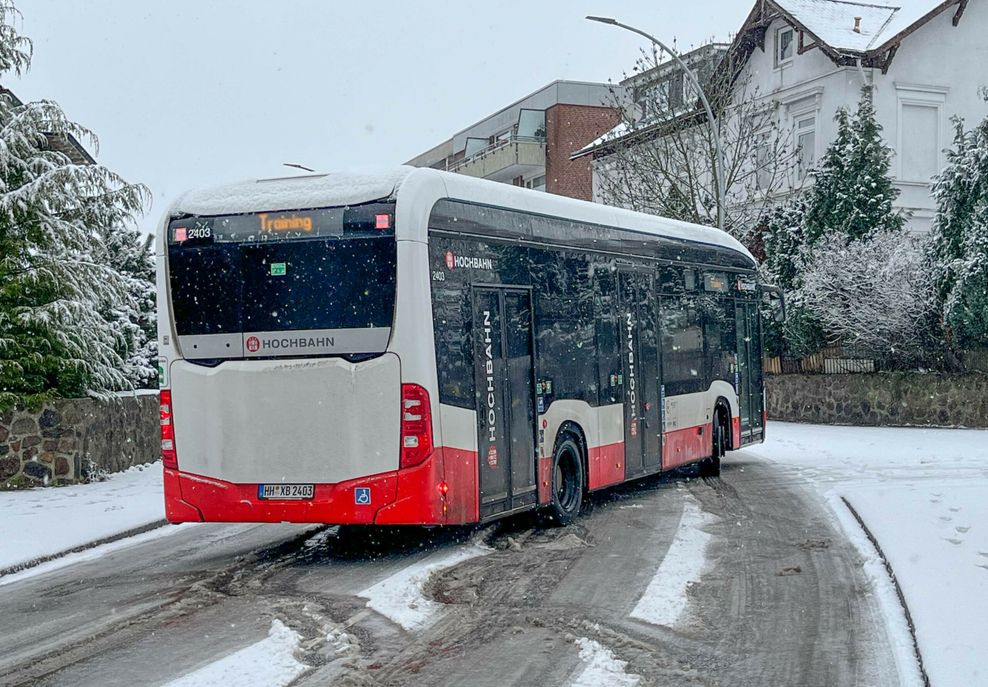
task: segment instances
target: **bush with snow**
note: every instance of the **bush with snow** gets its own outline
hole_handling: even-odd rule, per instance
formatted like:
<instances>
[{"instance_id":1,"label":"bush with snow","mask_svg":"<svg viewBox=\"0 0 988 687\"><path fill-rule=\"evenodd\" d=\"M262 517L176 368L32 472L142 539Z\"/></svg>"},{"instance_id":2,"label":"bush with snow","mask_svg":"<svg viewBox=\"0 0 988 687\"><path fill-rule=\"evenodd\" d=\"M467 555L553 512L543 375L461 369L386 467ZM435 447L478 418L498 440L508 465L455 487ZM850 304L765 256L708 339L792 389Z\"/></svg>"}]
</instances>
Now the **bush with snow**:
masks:
<instances>
[{"instance_id":1,"label":"bush with snow","mask_svg":"<svg viewBox=\"0 0 988 687\"><path fill-rule=\"evenodd\" d=\"M884 229L856 241L837 234L828 234L815 243L807 256L801 285L794 295L794 302L813 315L831 339L826 343L840 343L879 359L921 360L930 346L928 321L932 312L930 276L917 241L898 229Z\"/></svg>"}]
</instances>

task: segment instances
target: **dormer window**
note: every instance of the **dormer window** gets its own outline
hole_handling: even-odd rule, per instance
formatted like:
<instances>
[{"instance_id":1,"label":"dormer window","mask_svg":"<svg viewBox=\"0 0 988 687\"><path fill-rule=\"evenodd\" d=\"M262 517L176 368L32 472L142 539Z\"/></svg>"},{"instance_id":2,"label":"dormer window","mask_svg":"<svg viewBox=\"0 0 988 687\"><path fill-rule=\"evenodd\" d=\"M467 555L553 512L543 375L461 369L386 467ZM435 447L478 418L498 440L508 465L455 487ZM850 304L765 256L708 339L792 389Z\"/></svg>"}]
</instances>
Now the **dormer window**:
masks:
<instances>
[{"instance_id":1,"label":"dormer window","mask_svg":"<svg viewBox=\"0 0 988 687\"><path fill-rule=\"evenodd\" d=\"M793 59L794 47L794 28L787 26L777 29L776 36L776 67L780 67L790 63Z\"/></svg>"}]
</instances>

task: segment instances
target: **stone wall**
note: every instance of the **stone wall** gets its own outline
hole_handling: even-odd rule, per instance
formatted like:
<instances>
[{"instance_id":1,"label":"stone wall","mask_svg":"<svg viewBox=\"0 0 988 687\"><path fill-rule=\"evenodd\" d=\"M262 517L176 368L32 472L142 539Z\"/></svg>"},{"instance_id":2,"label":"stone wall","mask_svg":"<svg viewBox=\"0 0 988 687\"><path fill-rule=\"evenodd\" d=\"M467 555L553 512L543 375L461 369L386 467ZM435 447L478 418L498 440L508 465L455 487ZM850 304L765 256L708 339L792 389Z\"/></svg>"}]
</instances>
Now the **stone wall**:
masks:
<instances>
[{"instance_id":1,"label":"stone wall","mask_svg":"<svg viewBox=\"0 0 988 687\"><path fill-rule=\"evenodd\" d=\"M90 399L66 399L49 404L36 412L13 410L0 415L0 489L48 484L67 484L85 479L92 472L116 472L131 466L158 460L160 453L159 418L157 394L143 394L136 396L123 396L105 401Z\"/></svg>"},{"instance_id":2,"label":"stone wall","mask_svg":"<svg viewBox=\"0 0 988 687\"><path fill-rule=\"evenodd\" d=\"M766 375L766 393L769 419L827 424L915 426L954 426L988 428L988 376L979 374L951 375L908 373L879 373L871 374Z\"/></svg>"}]
</instances>

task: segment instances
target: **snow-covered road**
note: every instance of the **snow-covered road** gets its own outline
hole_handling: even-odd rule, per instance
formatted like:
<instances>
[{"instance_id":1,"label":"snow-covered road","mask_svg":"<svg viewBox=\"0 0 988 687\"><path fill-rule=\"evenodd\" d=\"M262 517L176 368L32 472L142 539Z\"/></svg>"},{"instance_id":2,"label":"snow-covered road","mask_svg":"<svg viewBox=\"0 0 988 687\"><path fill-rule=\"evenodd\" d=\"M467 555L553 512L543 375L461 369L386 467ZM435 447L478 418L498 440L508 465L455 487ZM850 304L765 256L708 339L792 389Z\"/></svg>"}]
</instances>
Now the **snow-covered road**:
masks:
<instances>
[{"instance_id":1,"label":"snow-covered road","mask_svg":"<svg viewBox=\"0 0 988 687\"><path fill-rule=\"evenodd\" d=\"M935 684L984 684L976 652L988 639L985 617L987 592L988 431L836 428L771 423L768 444L729 455L722 479L702 480L676 473L594 495L591 511L569 528L544 530L524 515L484 530L396 531L341 530L279 525L206 525L164 529L168 536L145 537L66 557L55 567L0 579L1 684L179 684L243 674L244 662L265 662L282 684L326 684L343 677L378 684L692 684L909 685L919 681L908 632L885 569L840 498L853 504L893 565L916 624L925 666ZM86 496L62 489L0 497L0 509L30 528L38 497L47 496L60 518L72 517L74 503L112 514L95 484ZM160 503L160 487L148 479L146 489L127 486L126 504Z\"/></svg>"}]
</instances>

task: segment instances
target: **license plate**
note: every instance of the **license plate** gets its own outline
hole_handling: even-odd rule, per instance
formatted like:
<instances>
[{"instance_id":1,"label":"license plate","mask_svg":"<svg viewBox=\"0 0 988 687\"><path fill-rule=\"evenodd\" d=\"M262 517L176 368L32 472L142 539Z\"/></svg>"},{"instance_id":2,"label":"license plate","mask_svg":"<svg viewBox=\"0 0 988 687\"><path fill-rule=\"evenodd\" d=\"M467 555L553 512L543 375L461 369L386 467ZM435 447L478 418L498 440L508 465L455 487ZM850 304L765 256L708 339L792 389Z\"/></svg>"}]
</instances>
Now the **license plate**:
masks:
<instances>
[{"instance_id":1,"label":"license plate","mask_svg":"<svg viewBox=\"0 0 988 687\"><path fill-rule=\"evenodd\" d=\"M258 499L293 500L312 499L314 496L314 484L260 484L258 487Z\"/></svg>"}]
</instances>

